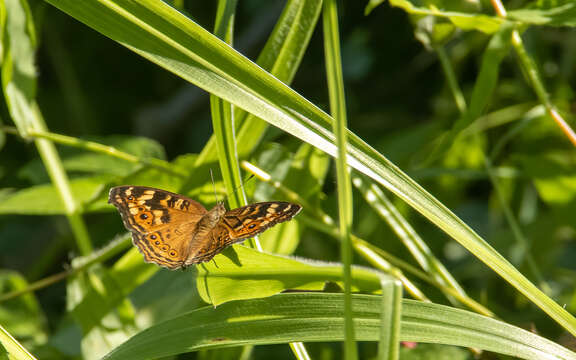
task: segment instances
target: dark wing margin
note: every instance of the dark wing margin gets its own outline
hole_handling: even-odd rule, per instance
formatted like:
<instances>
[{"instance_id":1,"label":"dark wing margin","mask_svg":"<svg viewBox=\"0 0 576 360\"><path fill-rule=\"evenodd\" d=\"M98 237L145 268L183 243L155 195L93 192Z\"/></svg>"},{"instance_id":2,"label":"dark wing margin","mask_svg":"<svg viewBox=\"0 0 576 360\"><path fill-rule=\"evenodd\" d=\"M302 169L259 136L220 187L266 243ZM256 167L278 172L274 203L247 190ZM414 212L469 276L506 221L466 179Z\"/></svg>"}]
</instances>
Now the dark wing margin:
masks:
<instances>
[{"instance_id":1,"label":"dark wing margin","mask_svg":"<svg viewBox=\"0 0 576 360\"><path fill-rule=\"evenodd\" d=\"M158 251L162 249L157 246L153 245L151 241L155 241L149 238L149 234L143 234L136 232L132 232L132 239L133 243L143 255L145 261L149 263L153 263L166 268L171 269L178 269L184 267L184 262L181 260L174 260L168 257L164 254Z\"/></svg>"},{"instance_id":2,"label":"dark wing margin","mask_svg":"<svg viewBox=\"0 0 576 360\"><path fill-rule=\"evenodd\" d=\"M262 202L252 204L229 211L223 216L222 223L230 229L231 238L233 241L252 237L279 223L291 220L295 216L301 211L302 207L297 204L286 202Z\"/></svg>"}]
</instances>

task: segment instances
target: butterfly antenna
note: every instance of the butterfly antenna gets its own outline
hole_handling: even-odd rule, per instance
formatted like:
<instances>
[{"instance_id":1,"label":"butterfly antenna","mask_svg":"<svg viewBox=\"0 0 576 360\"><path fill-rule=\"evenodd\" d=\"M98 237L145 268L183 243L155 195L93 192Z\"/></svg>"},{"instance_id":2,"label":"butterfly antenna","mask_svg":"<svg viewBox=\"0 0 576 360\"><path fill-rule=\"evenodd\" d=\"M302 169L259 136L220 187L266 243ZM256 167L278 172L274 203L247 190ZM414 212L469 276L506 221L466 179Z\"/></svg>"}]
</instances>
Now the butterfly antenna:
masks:
<instances>
[{"instance_id":1,"label":"butterfly antenna","mask_svg":"<svg viewBox=\"0 0 576 360\"><path fill-rule=\"evenodd\" d=\"M244 180L242 180L240 184L234 189L234 193L239 192L237 191L242 190L242 196L245 197L244 190L245 183L252 179L255 176L252 174L249 176Z\"/></svg>"},{"instance_id":2,"label":"butterfly antenna","mask_svg":"<svg viewBox=\"0 0 576 360\"><path fill-rule=\"evenodd\" d=\"M210 169L210 174L213 186L214 196L215 194L215 200L217 204L218 202L217 194L216 190L214 178L212 169L210 167L209 171Z\"/></svg>"},{"instance_id":3,"label":"butterfly antenna","mask_svg":"<svg viewBox=\"0 0 576 360\"><path fill-rule=\"evenodd\" d=\"M240 185L238 185L234 191L235 193L240 189L244 190L244 183L251 180L254 176L252 173L250 176L245 179L247 180L241 181ZM208 169L210 170L210 175L211 177L214 190L214 194L216 199L216 202L218 202L214 178L212 169ZM243 195L241 196L245 197L244 192L242 192Z\"/></svg>"}]
</instances>

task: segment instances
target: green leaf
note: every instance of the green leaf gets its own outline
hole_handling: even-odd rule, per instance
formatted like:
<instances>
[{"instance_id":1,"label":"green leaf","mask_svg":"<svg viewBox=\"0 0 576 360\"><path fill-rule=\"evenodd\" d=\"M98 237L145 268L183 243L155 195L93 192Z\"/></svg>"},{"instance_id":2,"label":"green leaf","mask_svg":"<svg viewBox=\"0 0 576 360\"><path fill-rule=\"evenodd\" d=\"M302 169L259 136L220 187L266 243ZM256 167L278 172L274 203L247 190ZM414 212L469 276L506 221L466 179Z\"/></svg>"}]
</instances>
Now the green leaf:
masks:
<instances>
[{"instance_id":1,"label":"green leaf","mask_svg":"<svg viewBox=\"0 0 576 360\"><path fill-rule=\"evenodd\" d=\"M0 214L48 215L62 215L66 214L66 210L58 193L54 185L48 184L31 187L14 192L2 192L2 197L0 203ZM104 179L100 177L90 177L88 178L78 178L70 181L71 188L76 200L85 204L90 201L103 190ZM95 206L93 208L101 208Z\"/></svg>"},{"instance_id":2,"label":"green leaf","mask_svg":"<svg viewBox=\"0 0 576 360\"><path fill-rule=\"evenodd\" d=\"M128 294L151 277L159 268L158 266L144 262L142 256L135 247L128 252L117 262L111 270L100 270L100 273L106 277L100 280L96 277L84 279L79 283L73 281L70 286L69 291L69 296L68 311L74 314L76 319L82 326L84 333L90 333L95 327L100 326L103 318L123 302ZM92 285L89 281L93 281L96 285Z\"/></svg>"},{"instance_id":3,"label":"green leaf","mask_svg":"<svg viewBox=\"0 0 576 360\"><path fill-rule=\"evenodd\" d=\"M288 0L284 9L256 62L262 68L286 84L291 84L309 43L321 10L321 1L315 0ZM260 142L268 127L268 123L245 111L240 108L236 108L234 114L237 126L241 125L236 137L239 158L244 158L251 153ZM203 149L199 157L199 162L203 163L214 161L217 156L214 135ZM189 185L186 190L193 186Z\"/></svg>"},{"instance_id":4,"label":"green leaf","mask_svg":"<svg viewBox=\"0 0 576 360\"><path fill-rule=\"evenodd\" d=\"M277 143L272 143L270 144L265 144L255 161L258 166L266 171L270 175L272 179L281 183L285 182L286 178L292 171L291 167L294 155L291 150ZM280 199L281 193L276 189L265 182L260 182L255 184L254 197L255 201L266 201L270 199ZM298 188L287 184L286 185L294 188Z\"/></svg>"},{"instance_id":5,"label":"green leaf","mask_svg":"<svg viewBox=\"0 0 576 360\"><path fill-rule=\"evenodd\" d=\"M509 11L507 17L512 20L518 21L523 23L537 25L560 26L568 26L572 27L576 26L576 3L571 1L563 5L547 9L521 9Z\"/></svg>"},{"instance_id":6,"label":"green leaf","mask_svg":"<svg viewBox=\"0 0 576 360\"><path fill-rule=\"evenodd\" d=\"M138 316L138 323L141 328L146 328L184 313L205 305L196 292L195 279L189 271L177 271L161 270L154 273L152 277L132 291L129 296L133 304L138 310L138 314L145 314L145 316Z\"/></svg>"},{"instance_id":7,"label":"green leaf","mask_svg":"<svg viewBox=\"0 0 576 360\"><path fill-rule=\"evenodd\" d=\"M179 193L186 180L184 177L180 177L161 169L150 166L146 166L124 177L120 180L115 181L117 185L124 185L128 184L133 185L149 186ZM208 168L202 168L196 166L197 155L193 154L183 154L172 161L173 167L185 169L191 173L189 174L202 173L209 174ZM215 201L213 197L213 188L208 176L202 189L209 189L210 201ZM203 199L194 198L202 203ZM200 189L195 190L200 191Z\"/></svg>"},{"instance_id":8,"label":"green leaf","mask_svg":"<svg viewBox=\"0 0 576 360\"><path fill-rule=\"evenodd\" d=\"M401 8L408 13L414 15L436 16L439 17L446 18L456 26L466 31L475 30L488 34L496 32L504 20L501 19L480 14L471 14L460 12L438 10L437 8L433 7L428 8L415 6L413 3L407 0L390 0L390 5ZM370 8L376 6L371 1Z\"/></svg>"},{"instance_id":9,"label":"green leaf","mask_svg":"<svg viewBox=\"0 0 576 360\"><path fill-rule=\"evenodd\" d=\"M0 341L0 360L9 360L9 354L5 348Z\"/></svg>"},{"instance_id":10,"label":"green leaf","mask_svg":"<svg viewBox=\"0 0 576 360\"><path fill-rule=\"evenodd\" d=\"M574 218L573 216L576 211L576 176L573 170L576 158L571 151L562 152L561 151L552 152L527 156L519 156L518 160L527 175L534 179L534 184L541 198L546 204L554 209L556 216L567 224L571 224Z\"/></svg>"},{"instance_id":11,"label":"green leaf","mask_svg":"<svg viewBox=\"0 0 576 360\"><path fill-rule=\"evenodd\" d=\"M509 53L512 40L512 33L514 29L511 23L505 23L492 37L485 52L482 57L482 63L481 68L474 86L474 88L468 111L457 125L461 128L469 125L473 121L482 115L488 103L493 98L489 95L494 93L498 83L500 70L502 61Z\"/></svg>"},{"instance_id":12,"label":"green leaf","mask_svg":"<svg viewBox=\"0 0 576 360\"><path fill-rule=\"evenodd\" d=\"M9 300L0 306L0 324L14 336L34 344L45 342L47 338L46 319L41 307L33 293L27 293L17 298ZM14 291L20 291L26 289L29 285L26 279L20 274L13 271L8 271L4 270L0 272L0 293L4 294Z\"/></svg>"},{"instance_id":13,"label":"green leaf","mask_svg":"<svg viewBox=\"0 0 576 360\"><path fill-rule=\"evenodd\" d=\"M5 33L2 39L3 43L2 74L2 84L5 98L13 120L21 133L25 134L31 126L32 120L28 117L36 111L36 105L34 100L36 92L36 78L35 57L36 41L30 9L25 1L15 0L3 0L6 14L11 14L1 21Z\"/></svg>"},{"instance_id":14,"label":"green leaf","mask_svg":"<svg viewBox=\"0 0 576 360\"><path fill-rule=\"evenodd\" d=\"M77 275L69 281L67 288L68 300L67 307L81 327L83 332L82 345L82 352L85 359L98 359L136 332L135 315L130 302L123 296L116 278L110 276L107 270L99 266L94 266L88 272ZM105 309L114 309L110 312L102 311ZM98 313L103 313L101 319Z\"/></svg>"},{"instance_id":15,"label":"green leaf","mask_svg":"<svg viewBox=\"0 0 576 360\"><path fill-rule=\"evenodd\" d=\"M259 236L259 239L261 243L262 249L266 252L283 255L289 255L293 253L298 246L300 237L300 223L296 221L290 221L290 222L279 224Z\"/></svg>"},{"instance_id":16,"label":"green leaf","mask_svg":"<svg viewBox=\"0 0 576 360\"><path fill-rule=\"evenodd\" d=\"M334 342L343 340L343 294L313 293L278 295L263 299L236 301L214 308L210 306L193 311L142 331L114 350L103 359L109 360L152 359L205 349L253 344L257 345L286 343L294 341L313 342ZM525 330L470 312L435 304L404 300L402 307L402 328L400 337L402 341L429 342L475 348L526 359L576 359L576 354L548 340ZM381 297L377 295L353 295L353 306L357 341L379 341L382 311L390 311L381 306Z\"/></svg>"},{"instance_id":17,"label":"green leaf","mask_svg":"<svg viewBox=\"0 0 576 360\"><path fill-rule=\"evenodd\" d=\"M242 246L234 246L227 249L215 257L213 261L196 266L198 274L196 282L199 294L204 301L215 306L233 300L258 298L270 296L289 289L321 290L328 281L341 284L341 274L342 270L339 264L331 264L308 262L303 260L264 253ZM363 268L355 268L355 277L352 288L357 291L374 292L381 289L380 277L376 272Z\"/></svg>"}]
</instances>

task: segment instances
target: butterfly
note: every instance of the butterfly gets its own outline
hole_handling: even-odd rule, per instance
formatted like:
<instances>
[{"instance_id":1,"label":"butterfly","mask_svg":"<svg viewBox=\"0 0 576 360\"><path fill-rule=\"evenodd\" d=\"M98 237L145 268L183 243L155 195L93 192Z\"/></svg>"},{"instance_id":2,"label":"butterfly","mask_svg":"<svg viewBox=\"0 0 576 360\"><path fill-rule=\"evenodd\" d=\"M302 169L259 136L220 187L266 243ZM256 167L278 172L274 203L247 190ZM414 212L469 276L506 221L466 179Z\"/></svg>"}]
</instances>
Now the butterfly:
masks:
<instances>
[{"instance_id":1,"label":"butterfly","mask_svg":"<svg viewBox=\"0 0 576 360\"><path fill-rule=\"evenodd\" d=\"M119 211L125 226L131 232L133 242L144 256L144 260L170 269L177 269L209 261L228 246L254 236L277 224L291 219L300 212L301 206L293 203L276 201L256 203L227 211L222 202L208 211L198 202L184 196L156 188L137 186L117 186L110 190L108 203L113 204Z\"/></svg>"}]
</instances>

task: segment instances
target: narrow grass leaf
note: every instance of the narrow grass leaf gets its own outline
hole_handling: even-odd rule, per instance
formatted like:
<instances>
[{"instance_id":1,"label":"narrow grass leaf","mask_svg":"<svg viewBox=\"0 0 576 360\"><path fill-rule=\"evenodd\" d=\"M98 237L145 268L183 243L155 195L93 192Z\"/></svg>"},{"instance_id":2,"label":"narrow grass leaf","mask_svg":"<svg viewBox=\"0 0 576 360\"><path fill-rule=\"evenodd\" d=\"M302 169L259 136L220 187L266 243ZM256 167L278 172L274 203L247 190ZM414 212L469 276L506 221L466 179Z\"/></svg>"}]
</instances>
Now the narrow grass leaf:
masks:
<instances>
[{"instance_id":1,"label":"narrow grass leaf","mask_svg":"<svg viewBox=\"0 0 576 360\"><path fill-rule=\"evenodd\" d=\"M351 290L351 269L353 258L351 239L351 233L353 220L352 193L350 174L347 161L347 149L348 145L347 130L346 97L345 99L342 64L340 52L340 38L338 24L338 9L336 0L325 0L323 7L323 30L327 80L330 100L330 112L334 119L333 126L337 148L337 155L335 159L337 173L338 217L340 244L340 253L343 269L344 291L345 296L344 306L345 326L344 359L349 360L354 360L358 358L358 350L355 342Z\"/></svg>"},{"instance_id":2,"label":"narrow grass leaf","mask_svg":"<svg viewBox=\"0 0 576 360\"><path fill-rule=\"evenodd\" d=\"M491 94L494 94L496 86L498 83L501 64L504 59L509 53L511 48L512 34L514 27L512 23L504 23L499 30L492 37L485 52L483 54L481 68L475 83L468 111L464 115L455 125L455 131L458 132L480 117L491 99Z\"/></svg>"},{"instance_id":3,"label":"narrow grass leaf","mask_svg":"<svg viewBox=\"0 0 576 360\"><path fill-rule=\"evenodd\" d=\"M315 342L334 342L343 340L343 294L316 293L281 294L263 299L236 301L214 308L210 306L193 311L142 331L108 354L104 359L111 360L152 359L210 348L220 348L250 344L256 345L286 343L294 341ZM466 311L435 304L428 304L404 299L402 307L402 326L400 337L401 341L429 342L475 348L529 360L544 359L576 360L576 354L540 336L505 323ZM380 295L354 295L354 310L357 341L378 341L381 334L382 299Z\"/></svg>"},{"instance_id":4,"label":"narrow grass leaf","mask_svg":"<svg viewBox=\"0 0 576 360\"><path fill-rule=\"evenodd\" d=\"M36 358L23 346L7 331L0 325L0 356L6 359L15 360L36 360Z\"/></svg>"}]
</instances>

